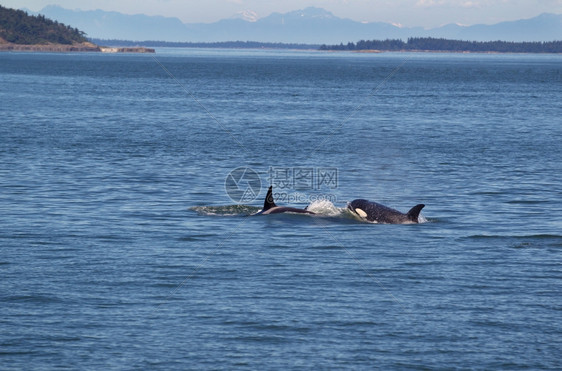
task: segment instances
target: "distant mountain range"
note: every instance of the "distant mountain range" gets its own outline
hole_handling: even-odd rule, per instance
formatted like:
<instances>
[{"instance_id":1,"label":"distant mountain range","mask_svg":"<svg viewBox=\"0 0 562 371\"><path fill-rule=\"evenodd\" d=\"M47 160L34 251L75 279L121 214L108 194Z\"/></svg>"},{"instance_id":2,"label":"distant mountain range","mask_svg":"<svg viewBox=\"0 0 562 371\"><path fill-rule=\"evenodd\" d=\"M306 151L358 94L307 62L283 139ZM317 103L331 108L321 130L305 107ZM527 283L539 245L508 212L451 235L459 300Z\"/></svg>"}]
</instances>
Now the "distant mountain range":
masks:
<instances>
[{"instance_id":1,"label":"distant mountain range","mask_svg":"<svg viewBox=\"0 0 562 371\"><path fill-rule=\"evenodd\" d=\"M427 30L420 27L407 28L381 22L365 23L337 17L324 9L312 7L283 14L275 13L263 18L256 18L255 14L250 13L208 24L200 23L184 24L177 18L169 17L140 15L128 15L116 12L71 10L50 4L37 13L85 31L88 37L102 39L118 39L142 41L149 40L191 42L248 41L314 44L335 44L361 40L406 39L410 37L435 37L462 40L485 41L545 41L562 40L562 14L545 13L533 18L488 25L464 26L453 24Z\"/></svg>"}]
</instances>

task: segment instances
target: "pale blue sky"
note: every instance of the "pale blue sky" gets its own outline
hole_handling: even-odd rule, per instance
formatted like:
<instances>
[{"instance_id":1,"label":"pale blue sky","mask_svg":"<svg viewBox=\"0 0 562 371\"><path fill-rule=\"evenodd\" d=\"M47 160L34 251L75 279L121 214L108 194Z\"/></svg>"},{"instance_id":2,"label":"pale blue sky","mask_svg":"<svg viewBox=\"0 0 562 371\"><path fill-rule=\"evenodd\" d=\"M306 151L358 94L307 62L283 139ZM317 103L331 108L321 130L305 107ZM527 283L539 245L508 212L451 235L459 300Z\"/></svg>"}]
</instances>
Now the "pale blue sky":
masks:
<instances>
[{"instance_id":1,"label":"pale blue sky","mask_svg":"<svg viewBox=\"0 0 562 371\"><path fill-rule=\"evenodd\" d=\"M50 4L56 4L69 9L118 11L127 14L143 14L176 17L187 23L207 23L231 17L242 11L251 11L257 13L258 17L264 17L274 12L286 12L305 8L311 6L320 7L330 11L339 17L371 22L379 21L398 24L409 27L417 26L434 27L450 23L469 25L482 23L489 24L532 17L545 12L561 14L562 10L562 0L275 0L110 0L0 0L3 6L15 8L26 8L37 11Z\"/></svg>"}]
</instances>

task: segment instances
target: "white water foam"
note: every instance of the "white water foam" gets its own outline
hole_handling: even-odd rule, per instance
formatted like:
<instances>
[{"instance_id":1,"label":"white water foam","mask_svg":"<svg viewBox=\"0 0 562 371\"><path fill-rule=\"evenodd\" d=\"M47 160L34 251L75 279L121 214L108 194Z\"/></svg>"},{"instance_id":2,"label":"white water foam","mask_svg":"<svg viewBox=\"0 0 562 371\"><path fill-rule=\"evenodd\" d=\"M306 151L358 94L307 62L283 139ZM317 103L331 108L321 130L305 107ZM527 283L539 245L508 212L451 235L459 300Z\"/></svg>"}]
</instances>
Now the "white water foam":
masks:
<instances>
[{"instance_id":1,"label":"white water foam","mask_svg":"<svg viewBox=\"0 0 562 371\"><path fill-rule=\"evenodd\" d=\"M307 210L313 212L318 215L323 216L338 216L342 214L342 209L338 208L331 202L327 200L318 200L312 202L307 208Z\"/></svg>"}]
</instances>

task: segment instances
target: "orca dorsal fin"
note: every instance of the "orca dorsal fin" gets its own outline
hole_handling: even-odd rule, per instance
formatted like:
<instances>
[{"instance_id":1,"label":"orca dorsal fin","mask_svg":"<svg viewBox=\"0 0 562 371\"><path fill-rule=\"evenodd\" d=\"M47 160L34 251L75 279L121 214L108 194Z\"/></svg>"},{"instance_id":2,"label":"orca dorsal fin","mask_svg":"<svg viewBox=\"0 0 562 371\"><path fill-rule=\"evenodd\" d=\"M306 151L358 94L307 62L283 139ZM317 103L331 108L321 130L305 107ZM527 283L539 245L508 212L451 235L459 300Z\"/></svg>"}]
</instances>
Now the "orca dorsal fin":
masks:
<instances>
[{"instance_id":1,"label":"orca dorsal fin","mask_svg":"<svg viewBox=\"0 0 562 371\"><path fill-rule=\"evenodd\" d=\"M413 222L418 223L418 218L421 211L425 206L424 204L418 204L408 211L407 216L409 220Z\"/></svg>"},{"instance_id":2,"label":"orca dorsal fin","mask_svg":"<svg viewBox=\"0 0 562 371\"><path fill-rule=\"evenodd\" d=\"M274 201L272 189L272 186L270 186L266 195L264 202L263 211L267 211L267 210L277 206Z\"/></svg>"}]
</instances>

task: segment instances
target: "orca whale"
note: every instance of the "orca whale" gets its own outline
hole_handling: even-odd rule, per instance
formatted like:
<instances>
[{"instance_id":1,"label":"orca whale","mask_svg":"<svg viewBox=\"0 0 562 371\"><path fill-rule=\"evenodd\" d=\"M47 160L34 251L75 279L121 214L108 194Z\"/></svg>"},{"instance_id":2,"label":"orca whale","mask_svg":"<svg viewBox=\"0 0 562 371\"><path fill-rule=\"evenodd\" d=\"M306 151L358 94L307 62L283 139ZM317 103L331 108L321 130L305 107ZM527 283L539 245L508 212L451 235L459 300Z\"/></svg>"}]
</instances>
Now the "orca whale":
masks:
<instances>
[{"instance_id":1,"label":"orca whale","mask_svg":"<svg viewBox=\"0 0 562 371\"><path fill-rule=\"evenodd\" d=\"M370 222L385 224L408 224L419 223L418 218L421 211L425 205L421 204L416 205L405 214L399 211L375 202L373 202L363 199L356 199L348 204L348 208L357 215Z\"/></svg>"},{"instance_id":2,"label":"orca whale","mask_svg":"<svg viewBox=\"0 0 562 371\"><path fill-rule=\"evenodd\" d=\"M264 205L262 210L254 215L264 215L282 213L291 213L312 214L316 213L309 211L305 209L301 209L290 207L285 207L277 206L274 201L272 189L272 186L270 186L267 193L264 201Z\"/></svg>"}]
</instances>

